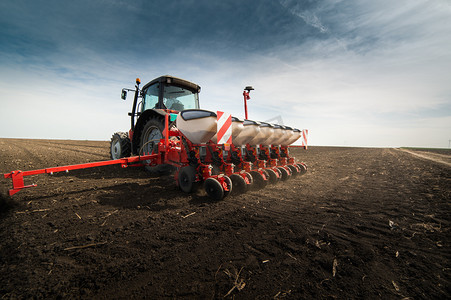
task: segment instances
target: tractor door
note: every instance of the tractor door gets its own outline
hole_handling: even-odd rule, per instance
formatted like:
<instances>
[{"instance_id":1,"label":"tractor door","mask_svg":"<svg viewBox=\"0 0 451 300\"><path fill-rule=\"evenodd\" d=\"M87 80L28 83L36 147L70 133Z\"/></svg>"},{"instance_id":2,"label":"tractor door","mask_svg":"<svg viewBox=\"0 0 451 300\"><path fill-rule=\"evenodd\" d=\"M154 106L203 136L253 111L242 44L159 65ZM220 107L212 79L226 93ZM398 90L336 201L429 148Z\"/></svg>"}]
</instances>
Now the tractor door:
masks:
<instances>
[{"instance_id":1,"label":"tractor door","mask_svg":"<svg viewBox=\"0 0 451 300\"><path fill-rule=\"evenodd\" d=\"M160 83L157 82L152 85L148 87L143 96L141 111L142 112L149 109L157 109L161 108L159 105L159 103Z\"/></svg>"}]
</instances>

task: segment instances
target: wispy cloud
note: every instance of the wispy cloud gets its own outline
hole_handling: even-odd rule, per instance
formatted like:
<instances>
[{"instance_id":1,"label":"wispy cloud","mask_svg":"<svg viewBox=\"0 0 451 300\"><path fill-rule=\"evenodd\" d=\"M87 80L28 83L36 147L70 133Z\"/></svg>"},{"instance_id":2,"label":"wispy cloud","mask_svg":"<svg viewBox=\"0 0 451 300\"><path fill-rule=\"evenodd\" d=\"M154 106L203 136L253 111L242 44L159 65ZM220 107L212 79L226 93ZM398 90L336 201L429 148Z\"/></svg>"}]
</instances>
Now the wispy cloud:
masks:
<instances>
[{"instance_id":1,"label":"wispy cloud","mask_svg":"<svg viewBox=\"0 0 451 300\"><path fill-rule=\"evenodd\" d=\"M0 136L6 136L108 139L113 130L126 130L130 123L126 114L131 103L119 100L120 88L131 85L138 75L145 81L163 74L172 74L198 83L202 86L201 103L204 108L225 110L239 116L243 116L242 89L247 85L255 86L249 106L251 118L262 121L281 114L286 124L311 130L310 140L315 144L445 146L451 131L451 94L449 70L451 66L451 5L445 1L406 0L402 1L297 1L291 0L269 1L186 1L174 3L163 1L135 1L131 3L119 0L106 3L101 1L39 3L3 1L0 5L0 87L5 93L1 96L0 127L9 129L0 132ZM12 128L8 124L25 117L26 122ZM415 136L417 132L428 133L428 139L420 140Z\"/></svg>"}]
</instances>

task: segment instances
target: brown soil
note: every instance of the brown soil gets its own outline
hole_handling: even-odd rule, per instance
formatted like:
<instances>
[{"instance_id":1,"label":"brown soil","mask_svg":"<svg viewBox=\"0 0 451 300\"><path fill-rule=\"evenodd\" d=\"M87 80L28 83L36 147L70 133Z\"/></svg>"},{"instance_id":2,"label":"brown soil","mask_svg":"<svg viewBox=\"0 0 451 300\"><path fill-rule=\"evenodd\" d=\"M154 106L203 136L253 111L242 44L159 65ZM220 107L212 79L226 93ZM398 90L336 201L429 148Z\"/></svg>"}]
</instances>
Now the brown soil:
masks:
<instances>
[{"instance_id":1,"label":"brown soil","mask_svg":"<svg viewBox=\"0 0 451 300\"><path fill-rule=\"evenodd\" d=\"M418 298L450 299L451 295L450 209L451 189L451 168L395 149L312 147L308 150L296 149L292 153L310 167L307 174L267 188L213 203L204 193L185 194L178 190L171 176L156 177L138 168L121 169L118 165L54 175L39 175L25 180L27 184L37 183L38 187L21 191L12 198L2 196L0 218L0 298L52 298L67 297L80 298L229 298L246 299L377 298L389 299ZM28 140L0 139L0 173L20 169L24 170L108 159L108 142ZM8 179L0 179L0 188L4 191L11 187Z\"/></svg>"}]
</instances>

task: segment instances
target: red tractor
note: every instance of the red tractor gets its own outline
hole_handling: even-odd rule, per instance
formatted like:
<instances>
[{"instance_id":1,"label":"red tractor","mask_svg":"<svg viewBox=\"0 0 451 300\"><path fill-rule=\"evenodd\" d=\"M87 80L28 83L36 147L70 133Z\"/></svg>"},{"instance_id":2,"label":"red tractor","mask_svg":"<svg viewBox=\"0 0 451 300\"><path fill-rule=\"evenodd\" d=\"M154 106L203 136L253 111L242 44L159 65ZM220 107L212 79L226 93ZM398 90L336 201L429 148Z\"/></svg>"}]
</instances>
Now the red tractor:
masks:
<instances>
[{"instance_id":1,"label":"red tractor","mask_svg":"<svg viewBox=\"0 0 451 300\"><path fill-rule=\"evenodd\" d=\"M199 109L199 98L200 86L185 80L167 75L156 78L139 89L140 81L137 77L135 90L123 88L121 98L126 101L127 91L135 91L132 110L129 114L131 118L131 128L128 133L124 132L115 132L111 140L110 154L112 159L117 159L134 155L151 154L157 151L157 144L163 137L163 132L165 124L165 115L175 114L187 109Z\"/></svg>"}]
</instances>

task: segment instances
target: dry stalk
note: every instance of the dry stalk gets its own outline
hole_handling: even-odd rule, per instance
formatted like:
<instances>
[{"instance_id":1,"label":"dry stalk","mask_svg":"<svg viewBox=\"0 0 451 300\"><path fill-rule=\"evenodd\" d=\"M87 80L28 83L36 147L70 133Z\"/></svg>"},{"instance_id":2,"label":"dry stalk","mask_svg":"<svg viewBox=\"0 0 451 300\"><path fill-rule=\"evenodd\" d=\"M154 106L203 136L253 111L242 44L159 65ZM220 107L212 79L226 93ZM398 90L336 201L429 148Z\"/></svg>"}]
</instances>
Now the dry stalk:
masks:
<instances>
[{"instance_id":1,"label":"dry stalk","mask_svg":"<svg viewBox=\"0 0 451 300\"><path fill-rule=\"evenodd\" d=\"M31 210L19 211L15 213L17 214L29 213L40 212L48 211L51 209L35 209L37 210L33 210L29 211Z\"/></svg>"},{"instance_id":2,"label":"dry stalk","mask_svg":"<svg viewBox=\"0 0 451 300\"><path fill-rule=\"evenodd\" d=\"M438 226L433 226L437 224L423 223L417 223L410 226L412 227L410 228L414 227L418 227L423 228L428 231L431 232L438 231L436 232L441 232L441 224L438 224Z\"/></svg>"},{"instance_id":3,"label":"dry stalk","mask_svg":"<svg viewBox=\"0 0 451 300\"><path fill-rule=\"evenodd\" d=\"M337 259L334 259L333 264L333 268L332 273L333 277L335 277L337 270L338 264Z\"/></svg>"},{"instance_id":4,"label":"dry stalk","mask_svg":"<svg viewBox=\"0 0 451 300\"><path fill-rule=\"evenodd\" d=\"M77 249L82 249L90 247L94 247L99 245L103 245L107 243L108 242L102 242L100 243L94 243L85 245L77 246L70 247L63 249L65 251Z\"/></svg>"},{"instance_id":5,"label":"dry stalk","mask_svg":"<svg viewBox=\"0 0 451 300\"><path fill-rule=\"evenodd\" d=\"M393 281L392 282L392 283L396 291L399 292L400 290L399 286Z\"/></svg>"},{"instance_id":6,"label":"dry stalk","mask_svg":"<svg viewBox=\"0 0 451 300\"><path fill-rule=\"evenodd\" d=\"M239 291L240 291L244 288L246 284L243 279L239 277L243 269L243 266L238 273L235 269L234 272L236 274L232 274L227 268L224 272L225 274L229 276L229 278L234 279L234 284L233 286L224 297L224 298L228 296L236 289Z\"/></svg>"},{"instance_id":7,"label":"dry stalk","mask_svg":"<svg viewBox=\"0 0 451 300\"><path fill-rule=\"evenodd\" d=\"M102 218L106 218L117 212L118 212L117 208L115 211L110 212L105 216Z\"/></svg>"},{"instance_id":8,"label":"dry stalk","mask_svg":"<svg viewBox=\"0 0 451 300\"><path fill-rule=\"evenodd\" d=\"M181 217L184 218L184 219L197 213L195 212L193 212L187 215Z\"/></svg>"}]
</instances>

